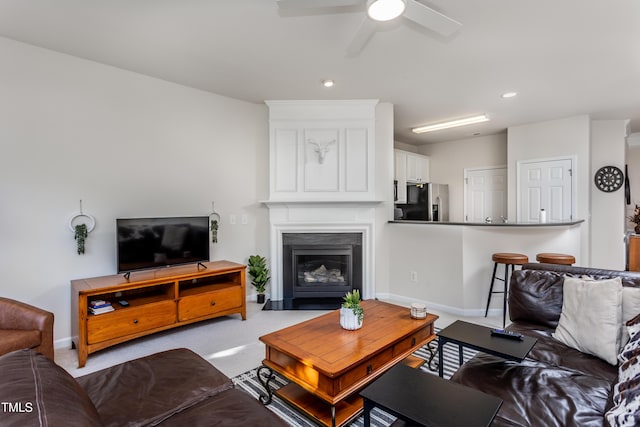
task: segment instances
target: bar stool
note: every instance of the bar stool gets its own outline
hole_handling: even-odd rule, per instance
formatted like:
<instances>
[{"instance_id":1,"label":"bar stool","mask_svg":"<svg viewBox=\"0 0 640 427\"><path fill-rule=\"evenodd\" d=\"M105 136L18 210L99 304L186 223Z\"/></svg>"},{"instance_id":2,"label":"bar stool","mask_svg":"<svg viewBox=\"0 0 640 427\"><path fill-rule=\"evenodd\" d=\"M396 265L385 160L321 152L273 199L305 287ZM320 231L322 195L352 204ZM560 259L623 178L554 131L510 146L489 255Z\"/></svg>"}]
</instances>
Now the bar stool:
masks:
<instances>
[{"instance_id":1,"label":"bar stool","mask_svg":"<svg viewBox=\"0 0 640 427\"><path fill-rule=\"evenodd\" d=\"M509 270L510 265L512 274L516 265L522 265L528 262L528 258L526 255L517 253L494 253L492 256L492 261L494 262L494 266L485 314L485 317L487 317L492 295L494 293L500 293L504 294L503 307L503 327L505 326L506 320L506 310L508 290ZM496 275L498 264L505 264L505 269L504 278L496 277ZM504 289L501 291L494 291L493 288L496 279L504 282Z\"/></svg>"},{"instance_id":2,"label":"bar stool","mask_svg":"<svg viewBox=\"0 0 640 427\"><path fill-rule=\"evenodd\" d=\"M571 265L575 263L575 257L571 255L558 253L538 253L536 256L536 260L541 263L557 264L564 265Z\"/></svg>"}]
</instances>

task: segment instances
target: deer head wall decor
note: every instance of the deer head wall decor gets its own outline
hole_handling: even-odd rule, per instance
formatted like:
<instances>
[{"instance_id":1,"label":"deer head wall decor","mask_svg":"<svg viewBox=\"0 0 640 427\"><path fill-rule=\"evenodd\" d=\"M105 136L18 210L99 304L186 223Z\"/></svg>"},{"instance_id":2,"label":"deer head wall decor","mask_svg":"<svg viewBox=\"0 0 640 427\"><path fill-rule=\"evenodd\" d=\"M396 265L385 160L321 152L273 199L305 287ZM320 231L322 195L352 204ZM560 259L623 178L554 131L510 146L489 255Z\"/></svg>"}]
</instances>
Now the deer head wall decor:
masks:
<instances>
[{"instance_id":1,"label":"deer head wall decor","mask_svg":"<svg viewBox=\"0 0 640 427\"><path fill-rule=\"evenodd\" d=\"M307 142L315 147L314 150L318 157L318 163L323 164L327 153L328 153L332 144L336 143L336 140L332 140L327 142L320 142L322 143L317 142L313 139L308 139Z\"/></svg>"}]
</instances>

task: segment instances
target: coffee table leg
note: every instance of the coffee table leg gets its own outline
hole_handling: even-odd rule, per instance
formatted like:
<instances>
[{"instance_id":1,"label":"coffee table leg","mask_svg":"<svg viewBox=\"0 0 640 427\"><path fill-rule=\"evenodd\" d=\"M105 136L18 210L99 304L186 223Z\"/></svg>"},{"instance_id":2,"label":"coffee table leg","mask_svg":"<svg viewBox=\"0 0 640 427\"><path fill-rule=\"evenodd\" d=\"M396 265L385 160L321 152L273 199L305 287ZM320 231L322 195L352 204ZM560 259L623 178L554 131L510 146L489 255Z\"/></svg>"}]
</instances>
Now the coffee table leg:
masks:
<instances>
[{"instance_id":1,"label":"coffee table leg","mask_svg":"<svg viewBox=\"0 0 640 427\"><path fill-rule=\"evenodd\" d=\"M372 410L373 406L372 402L371 401L367 399L363 399L364 422L364 427L370 427L370 411Z\"/></svg>"},{"instance_id":2,"label":"coffee table leg","mask_svg":"<svg viewBox=\"0 0 640 427\"><path fill-rule=\"evenodd\" d=\"M427 348L429 353L429 360L428 358L427 365L429 370L435 372L437 368L433 366L432 365L435 357L438 353L437 347L437 343L433 341L432 341L427 344ZM431 344L436 344L436 349L431 348Z\"/></svg>"},{"instance_id":3,"label":"coffee table leg","mask_svg":"<svg viewBox=\"0 0 640 427\"><path fill-rule=\"evenodd\" d=\"M440 377L443 377L443 349L445 342L445 341L442 337L438 337L438 356L439 354L438 372Z\"/></svg>"},{"instance_id":4,"label":"coffee table leg","mask_svg":"<svg viewBox=\"0 0 640 427\"><path fill-rule=\"evenodd\" d=\"M331 405L331 413L332 423L332 427L336 427L336 407L333 405Z\"/></svg>"},{"instance_id":5,"label":"coffee table leg","mask_svg":"<svg viewBox=\"0 0 640 427\"><path fill-rule=\"evenodd\" d=\"M262 366L257 369L257 376L259 381L263 386L267 392L266 396L261 394L259 397L259 401L264 405L267 405L271 403L273 394L269 385L269 382L275 378L273 371L269 368L265 366ZM261 374L263 370L266 370L266 380L263 379Z\"/></svg>"}]
</instances>

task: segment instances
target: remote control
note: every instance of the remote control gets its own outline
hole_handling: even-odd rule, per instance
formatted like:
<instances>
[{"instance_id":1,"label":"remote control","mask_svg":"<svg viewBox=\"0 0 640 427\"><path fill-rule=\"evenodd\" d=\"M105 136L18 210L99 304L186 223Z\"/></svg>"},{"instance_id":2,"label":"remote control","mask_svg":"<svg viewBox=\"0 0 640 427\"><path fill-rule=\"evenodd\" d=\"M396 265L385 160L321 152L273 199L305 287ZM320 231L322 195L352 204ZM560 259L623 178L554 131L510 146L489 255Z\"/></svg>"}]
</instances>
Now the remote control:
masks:
<instances>
[{"instance_id":1,"label":"remote control","mask_svg":"<svg viewBox=\"0 0 640 427\"><path fill-rule=\"evenodd\" d=\"M129 303L125 300L121 300L117 303L123 307L125 307L129 306Z\"/></svg>"},{"instance_id":2,"label":"remote control","mask_svg":"<svg viewBox=\"0 0 640 427\"><path fill-rule=\"evenodd\" d=\"M493 336L510 339L517 340L521 340L523 339L523 335L519 333L514 332L501 329L492 329L491 331L491 335Z\"/></svg>"}]
</instances>

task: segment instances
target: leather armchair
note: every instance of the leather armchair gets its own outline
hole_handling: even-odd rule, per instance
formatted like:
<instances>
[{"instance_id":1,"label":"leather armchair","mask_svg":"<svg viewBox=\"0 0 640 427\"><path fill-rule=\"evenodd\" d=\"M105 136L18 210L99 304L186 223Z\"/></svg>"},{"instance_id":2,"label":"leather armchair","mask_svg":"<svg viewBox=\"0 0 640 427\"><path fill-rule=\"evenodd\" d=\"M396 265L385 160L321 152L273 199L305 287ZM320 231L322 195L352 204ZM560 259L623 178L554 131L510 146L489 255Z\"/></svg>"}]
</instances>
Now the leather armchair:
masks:
<instances>
[{"instance_id":1,"label":"leather armchair","mask_svg":"<svg viewBox=\"0 0 640 427\"><path fill-rule=\"evenodd\" d=\"M53 329L54 317L53 313L38 308L18 301L6 298L0 297L0 355L24 348L31 348L41 353L50 359L54 361L53 336Z\"/></svg>"}]
</instances>

